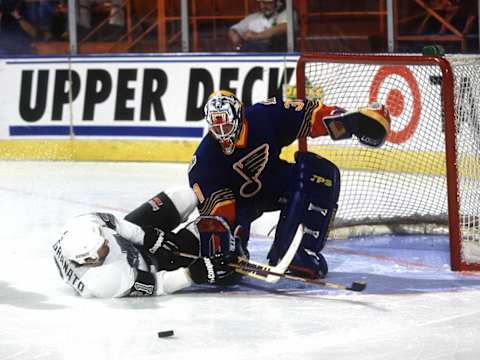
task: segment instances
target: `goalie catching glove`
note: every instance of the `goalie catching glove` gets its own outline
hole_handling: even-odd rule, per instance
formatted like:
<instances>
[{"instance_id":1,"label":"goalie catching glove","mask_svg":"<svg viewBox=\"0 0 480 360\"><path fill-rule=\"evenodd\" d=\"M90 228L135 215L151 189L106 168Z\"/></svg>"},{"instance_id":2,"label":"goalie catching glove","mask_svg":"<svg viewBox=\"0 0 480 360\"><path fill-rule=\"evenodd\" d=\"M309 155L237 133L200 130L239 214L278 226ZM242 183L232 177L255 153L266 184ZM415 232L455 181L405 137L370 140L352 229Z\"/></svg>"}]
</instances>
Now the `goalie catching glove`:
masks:
<instances>
[{"instance_id":1,"label":"goalie catching glove","mask_svg":"<svg viewBox=\"0 0 480 360\"><path fill-rule=\"evenodd\" d=\"M358 110L348 112L338 107L322 106L313 113L313 131L315 128L315 123L318 123L320 116L326 129L333 140L338 140L351 138L355 134L361 143L373 147L380 147L385 141L390 131L390 118L388 110L385 106L377 103L372 103L365 107L358 108ZM325 114L328 110L328 115Z\"/></svg>"}]
</instances>

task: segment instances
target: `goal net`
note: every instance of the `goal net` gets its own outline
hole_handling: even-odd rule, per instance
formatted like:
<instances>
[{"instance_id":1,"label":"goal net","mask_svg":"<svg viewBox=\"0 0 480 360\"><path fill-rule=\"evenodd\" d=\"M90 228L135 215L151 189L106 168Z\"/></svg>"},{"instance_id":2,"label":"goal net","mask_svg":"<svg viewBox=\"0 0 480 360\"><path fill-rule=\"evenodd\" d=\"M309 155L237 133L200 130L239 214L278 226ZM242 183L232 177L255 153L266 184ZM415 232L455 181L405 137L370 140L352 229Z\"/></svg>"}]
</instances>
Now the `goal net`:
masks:
<instances>
[{"instance_id":1,"label":"goal net","mask_svg":"<svg viewBox=\"0 0 480 360\"><path fill-rule=\"evenodd\" d=\"M333 142L330 138L300 139L300 149L315 152L334 162L341 170L341 187L338 211L330 237L370 234L386 231L397 233L447 233L450 239L451 265L453 270L480 270L480 56L455 56L439 57L396 55L307 54L300 58L297 67L297 97L318 98L328 105L336 105L351 110L375 101L387 105L392 118L392 128L384 147L372 148L361 145L356 139Z\"/></svg>"}]
</instances>

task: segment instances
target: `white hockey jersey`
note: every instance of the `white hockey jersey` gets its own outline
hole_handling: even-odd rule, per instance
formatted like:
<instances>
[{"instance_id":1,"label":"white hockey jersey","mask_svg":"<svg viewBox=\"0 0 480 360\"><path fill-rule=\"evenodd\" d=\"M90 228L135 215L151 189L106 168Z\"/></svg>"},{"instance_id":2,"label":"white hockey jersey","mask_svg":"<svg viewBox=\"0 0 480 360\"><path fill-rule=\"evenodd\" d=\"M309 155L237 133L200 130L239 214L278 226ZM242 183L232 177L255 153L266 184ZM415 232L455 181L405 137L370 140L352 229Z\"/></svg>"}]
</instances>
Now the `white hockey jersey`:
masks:
<instances>
[{"instance_id":1,"label":"white hockey jersey","mask_svg":"<svg viewBox=\"0 0 480 360\"><path fill-rule=\"evenodd\" d=\"M193 284L187 268L181 268L171 271L159 271L153 266L149 266L138 249L133 244L142 245L144 233L140 227L124 220L115 219L116 231L109 228L101 217L95 213L80 215L84 218L101 225L102 234L108 242L109 252L100 266L78 265L62 255L62 241L61 237L53 246L54 259L63 280L73 288L83 297L96 297L105 298L144 295L160 295L172 293ZM155 278L155 284L147 285L136 282L138 270L152 273ZM138 286L142 286L142 291L136 291Z\"/></svg>"}]
</instances>

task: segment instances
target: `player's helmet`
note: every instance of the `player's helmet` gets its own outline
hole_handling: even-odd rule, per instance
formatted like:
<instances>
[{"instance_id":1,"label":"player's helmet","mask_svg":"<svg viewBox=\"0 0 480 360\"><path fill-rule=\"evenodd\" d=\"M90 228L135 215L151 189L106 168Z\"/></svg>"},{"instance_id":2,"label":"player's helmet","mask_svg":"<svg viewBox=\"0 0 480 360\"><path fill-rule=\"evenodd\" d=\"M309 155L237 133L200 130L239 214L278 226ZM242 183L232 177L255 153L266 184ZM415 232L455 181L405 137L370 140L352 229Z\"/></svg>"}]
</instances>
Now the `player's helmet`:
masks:
<instances>
[{"instance_id":1,"label":"player's helmet","mask_svg":"<svg viewBox=\"0 0 480 360\"><path fill-rule=\"evenodd\" d=\"M105 243L106 240L103 236L99 225L83 219L73 219L67 226L62 236L61 242L62 254L68 259L80 264L96 264L100 259L98 252Z\"/></svg>"},{"instance_id":2,"label":"player's helmet","mask_svg":"<svg viewBox=\"0 0 480 360\"><path fill-rule=\"evenodd\" d=\"M225 154L228 155L232 154L235 148L235 143L241 130L242 124L242 120L243 106L241 102L232 92L221 90L211 94L204 108L205 116L210 132L219 142Z\"/></svg>"}]
</instances>

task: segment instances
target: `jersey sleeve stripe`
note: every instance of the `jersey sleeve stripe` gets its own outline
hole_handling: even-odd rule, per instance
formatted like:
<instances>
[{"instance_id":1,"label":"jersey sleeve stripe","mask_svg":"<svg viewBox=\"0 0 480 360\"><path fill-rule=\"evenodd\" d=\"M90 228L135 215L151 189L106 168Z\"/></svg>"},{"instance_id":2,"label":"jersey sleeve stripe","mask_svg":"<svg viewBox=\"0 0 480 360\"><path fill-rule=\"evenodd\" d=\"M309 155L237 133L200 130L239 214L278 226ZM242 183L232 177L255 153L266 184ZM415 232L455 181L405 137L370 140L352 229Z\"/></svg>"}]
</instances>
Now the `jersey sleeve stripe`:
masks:
<instances>
[{"instance_id":1,"label":"jersey sleeve stripe","mask_svg":"<svg viewBox=\"0 0 480 360\"><path fill-rule=\"evenodd\" d=\"M233 192L229 189L222 189L213 193L209 196L205 202L199 209L200 215L211 215L214 209L218 208L219 204L228 202L229 203L234 203L235 199Z\"/></svg>"},{"instance_id":2,"label":"jersey sleeve stripe","mask_svg":"<svg viewBox=\"0 0 480 360\"><path fill-rule=\"evenodd\" d=\"M313 112L315 109L319 104L317 101L308 101L307 99L306 103L306 107L305 107L303 120L298 132L297 137L297 138L302 137L306 137L310 135L311 127L311 121Z\"/></svg>"}]
</instances>

